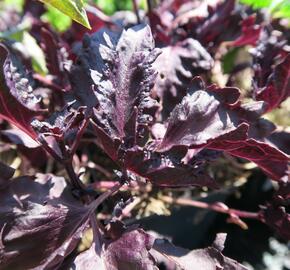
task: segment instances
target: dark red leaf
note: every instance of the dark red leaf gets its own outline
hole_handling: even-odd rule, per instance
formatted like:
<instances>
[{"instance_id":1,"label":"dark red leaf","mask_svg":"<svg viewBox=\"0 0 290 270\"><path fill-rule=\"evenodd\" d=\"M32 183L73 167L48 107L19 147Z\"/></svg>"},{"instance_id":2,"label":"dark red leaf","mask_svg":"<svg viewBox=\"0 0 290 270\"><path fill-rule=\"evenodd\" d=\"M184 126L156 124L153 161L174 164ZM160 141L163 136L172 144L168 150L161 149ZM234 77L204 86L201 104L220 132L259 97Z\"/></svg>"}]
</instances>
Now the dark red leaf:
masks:
<instances>
[{"instance_id":1,"label":"dark red leaf","mask_svg":"<svg viewBox=\"0 0 290 270\"><path fill-rule=\"evenodd\" d=\"M100 33L95 39L98 43L100 53L103 60L103 66L100 66L102 62L96 64L96 69L92 70L92 77L96 87L96 95L99 103L95 113L95 122L99 128L95 129L102 140L102 136L99 131L100 128L113 139L124 140L126 147L131 147L137 143L140 143L146 135L146 127L153 118L150 114L156 106L156 102L150 97L150 91L153 85L156 74L151 65L160 52L154 48L154 43L149 26L140 25L123 31L120 37L110 40L108 34L104 33ZM104 141L102 145L107 145Z\"/></svg>"},{"instance_id":2,"label":"dark red leaf","mask_svg":"<svg viewBox=\"0 0 290 270\"><path fill-rule=\"evenodd\" d=\"M167 117L177 103L178 104L181 100L186 95L186 91L193 77L200 74L205 71L209 70L213 65L213 60L211 57L198 41L191 38L188 38L173 45L164 47L161 49L162 53L156 60L152 66L158 71L158 74L155 86L155 91L162 101L163 108L162 113L164 117Z\"/></svg>"},{"instance_id":3,"label":"dark red leaf","mask_svg":"<svg viewBox=\"0 0 290 270\"><path fill-rule=\"evenodd\" d=\"M262 27L261 25L255 24L256 18L253 14L242 21L242 33L237 39L233 41L228 43L231 46L241 46L250 45L255 46L257 42L259 39L261 33Z\"/></svg>"},{"instance_id":4,"label":"dark red leaf","mask_svg":"<svg viewBox=\"0 0 290 270\"><path fill-rule=\"evenodd\" d=\"M188 94L182 101L173 111L168 121L167 131L157 149L162 152L167 151L174 146L201 147L226 151L232 155L244 158L253 161L266 172L269 176L275 180L280 180L288 174L287 168L289 160L285 154L277 149L265 143L255 140L268 135L272 130L272 126L267 122L260 121L259 117L264 111L264 107L262 103L256 103L239 105L239 90L235 88L219 88L215 86L211 86L206 88L201 80L196 78L193 82Z\"/></svg>"},{"instance_id":5,"label":"dark red leaf","mask_svg":"<svg viewBox=\"0 0 290 270\"><path fill-rule=\"evenodd\" d=\"M126 232L118 239L114 241L109 241L104 247L101 254L98 254L95 250L95 245L93 244L90 249L78 255L72 264L71 267L76 270L86 269L87 270L91 270L95 269L102 270L136 270L134 269L143 270L157 270L154 260L149 251L152 247L154 242L154 238L140 229Z\"/></svg>"},{"instance_id":6,"label":"dark red leaf","mask_svg":"<svg viewBox=\"0 0 290 270\"><path fill-rule=\"evenodd\" d=\"M55 269L61 264L64 259L76 246L86 225L86 221L91 213L90 209L77 202L72 196L63 178L50 175L38 175L36 179L27 176L11 179L5 189L0 190L0 206L1 218L0 222L1 242L0 249L1 267L4 269L30 269L34 268L45 269Z\"/></svg>"},{"instance_id":7,"label":"dark red leaf","mask_svg":"<svg viewBox=\"0 0 290 270\"><path fill-rule=\"evenodd\" d=\"M275 67L267 84L262 88L256 90L256 99L259 100L266 101L268 105L267 111L270 111L278 107L284 101L290 96L290 53L280 64Z\"/></svg>"},{"instance_id":8,"label":"dark red leaf","mask_svg":"<svg viewBox=\"0 0 290 270\"><path fill-rule=\"evenodd\" d=\"M9 181L8 180L12 178L15 172L15 169L14 169L9 166L5 164L0 161L0 191L3 187L4 189L9 183Z\"/></svg>"},{"instance_id":9,"label":"dark red leaf","mask_svg":"<svg viewBox=\"0 0 290 270\"><path fill-rule=\"evenodd\" d=\"M43 27L40 29L41 39L41 47L45 55L47 68L49 72L49 74L53 76L52 81L56 85L64 91L65 91L68 83L68 80L66 71L70 63L67 58L68 58L68 53L65 47L61 45L61 44L54 33L48 29ZM66 65L66 70L65 68Z\"/></svg>"},{"instance_id":10,"label":"dark red leaf","mask_svg":"<svg viewBox=\"0 0 290 270\"><path fill-rule=\"evenodd\" d=\"M25 69L17 57L17 56L10 52L2 45L0 45L0 64L1 68L0 75L0 116L26 133L34 139L36 139L37 135L31 127L30 123L34 117L40 114L37 97L33 93L33 89L31 83L31 81L27 75Z\"/></svg>"},{"instance_id":11,"label":"dark red leaf","mask_svg":"<svg viewBox=\"0 0 290 270\"><path fill-rule=\"evenodd\" d=\"M279 235L285 239L290 240L290 214L286 212L285 207L279 206L281 207L269 206L263 211L263 216L267 225L268 225L276 231Z\"/></svg>"},{"instance_id":12,"label":"dark red leaf","mask_svg":"<svg viewBox=\"0 0 290 270\"><path fill-rule=\"evenodd\" d=\"M275 131L277 132L273 132L268 138L267 136L267 141L268 141L274 145L282 151L287 154L290 155L290 133L286 131Z\"/></svg>"},{"instance_id":13,"label":"dark red leaf","mask_svg":"<svg viewBox=\"0 0 290 270\"><path fill-rule=\"evenodd\" d=\"M83 122L85 118L85 107L80 107L77 109L73 108L74 101L66 105L62 110L63 111L56 112L49 117L46 121L40 121L36 119L31 123L33 127L37 132L46 136L53 136L59 140L63 140L67 136L71 134L79 128Z\"/></svg>"},{"instance_id":14,"label":"dark red leaf","mask_svg":"<svg viewBox=\"0 0 290 270\"><path fill-rule=\"evenodd\" d=\"M196 77L187 93L180 104L176 106L169 117L167 130L163 139L158 148L159 151L166 151L176 145L184 145L190 147L194 147L206 145L211 141L218 139L221 136L225 137L229 136L231 140L244 140L247 136L248 124L240 122L233 118L231 114L231 106L238 102L240 94L239 90L236 88L218 88L216 87L206 88L202 80Z\"/></svg>"},{"instance_id":15,"label":"dark red leaf","mask_svg":"<svg viewBox=\"0 0 290 270\"><path fill-rule=\"evenodd\" d=\"M225 256L221 253L224 245L226 234L218 234L216 240L212 245L214 246L203 249L192 250L192 251L174 246L165 240L157 239L154 244L153 249L157 251L166 257L170 261L176 265L177 269L190 270L195 269L218 270L246 270L247 268L236 261L229 258Z\"/></svg>"},{"instance_id":16,"label":"dark red leaf","mask_svg":"<svg viewBox=\"0 0 290 270\"><path fill-rule=\"evenodd\" d=\"M203 187L204 186L209 187L214 189L218 187L217 183L204 171L202 164L199 164L194 158L190 163L186 164L181 161L186 152L186 149L171 154L169 153L162 154L147 150L135 147L126 151L124 158L126 168L147 179L153 184L157 186L172 187L199 186Z\"/></svg>"},{"instance_id":17,"label":"dark red leaf","mask_svg":"<svg viewBox=\"0 0 290 270\"><path fill-rule=\"evenodd\" d=\"M287 56L287 50L285 45L287 42L283 35L279 34L279 32L275 31L271 31L269 28L265 27L261 33L260 38L255 48L251 49L251 53L253 56L253 67L255 74L254 78L254 82L255 86L254 91L261 89L267 85L269 78L273 72L273 67L277 66L277 61L282 61L283 57Z\"/></svg>"},{"instance_id":18,"label":"dark red leaf","mask_svg":"<svg viewBox=\"0 0 290 270\"><path fill-rule=\"evenodd\" d=\"M243 141L237 141L235 142L227 140L220 140L216 142L213 142L206 147L211 148L209 149L223 150L234 156L244 158L251 161L255 163L268 175L274 180L280 181L287 179L288 175L288 168L289 160L288 156L276 148L271 146L268 144L252 139L248 139Z\"/></svg>"},{"instance_id":19,"label":"dark red leaf","mask_svg":"<svg viewBox=\"0 0 290 270\"><path fill-rule=\"evenodd\" d=\"M194 38L198 40L201 44L207 48L211 48L212 47L216 48L224 41L232 40L240 30L239 22L241 21L241 17L239 12L235 8L235 0L228 0L220 2L214 7L208 7L208 16L201 18L195 17L189 20L184 26L187 32Z\"/></svg>"}]
</instances>

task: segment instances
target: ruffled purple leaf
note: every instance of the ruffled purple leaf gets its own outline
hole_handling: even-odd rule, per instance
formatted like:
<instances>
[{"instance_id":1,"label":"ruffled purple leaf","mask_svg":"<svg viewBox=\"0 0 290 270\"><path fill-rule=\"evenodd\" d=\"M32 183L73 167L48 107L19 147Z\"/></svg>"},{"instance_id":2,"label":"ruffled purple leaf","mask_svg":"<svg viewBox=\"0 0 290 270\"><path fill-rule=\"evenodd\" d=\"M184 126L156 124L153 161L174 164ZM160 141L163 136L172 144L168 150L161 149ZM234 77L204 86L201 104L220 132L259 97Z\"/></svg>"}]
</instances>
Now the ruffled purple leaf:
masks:
<instances>
[{"instance_id":1,"label":"ruffled purple leaf","mask_svg":"<svg viewBox=\"0 0 290 270\"><path fill-rule=\"evenodd\" d=\"M279 149L285 153L289 155L290 155L290 133L286 131L275 131L268 137L267 138L267 142L269 142L274 145Z\"/></svg>"},{"instance_id":2,"label":"ruffled purple leaf","mask_svg":"<svg viewBox=\"0 0 290 270\"><path fill-rule=\"evenodd\" d=\"M0 161L0 190L6 187L9 183L9 181L13 176L15 172L15 169L5 164Z\"/></svg>"},{"instance_id":3,"label":"ruffled purple leaf","mask_svg":"<svg viewBox=\"0 0 290 270\"><path fill-rule=\"evenodd\" d=\"M285 239L290 240L290 215L289 211L290 201L290 183L289 181L286 183L279 183L279 190L275 193L271 202L264 207L262 207L261 214L265 223L273 229L282 237Z\"/></svg>"},{"instance_id":4,"label":"ruffled purple leaf","mask_svg":"<svg viewBox=\"0 0 290 270\"><path fill-rule=\"evenodd\" d=\"M211 141L216 140L222 136L224 137L228 136L232 140L242 140L246 138L248 126L246 123L238 123L237 119L232 119L231 112L231 106L235 105L239 100L240 93L238 89L229 87L220 89L220 88L206 88L203 82L200 78L195 78L187 94L183 99L180 104L175 107L168 120L168 126L163 139L158 147L158 151L166 151L176 145L183 145L189 147L196 147L206 145Z\"/></svg>"},{"instance_id":5,"label":"ruffled purple leaf","mask_svg":"<svg viewBox=\"0 0 290 270\"><path fill-rule=\"evenodd\" d=\"M95 249L95 245L93 244L90 249L78 255L71 266L74 269L79 270L83 269L90 270L96 269L105 270L131 270L135 269L146 270L155 270L159 269L155 266L155 262L152 256L149 252L152 247L154 242L154 238L142 230L139 229L126 232L118 239L109 241L103 247L101 254L98 254Z\"/></svg>"},{"instance_id":6,"label":"ruffled purple leaf","mask_svg":"<svg viewBox=\"0 0 290 270\"><path fill-rule=\"evenodd\" d=\"M240 157L251 161L255 163L268 175L274 180L281 181L287 181L288 176L289 172L288 167L289 161L289 157L285 154L276 148L266 143L252 139L248 139L243 141L237 141L235 142L227 140L219 140L218 142L214 142L208 145L208 148L218 150L222 150L234 156Z\"/></svg>"},{"instance_id":7,"label":"ruffled purple leaf","mask_svg":"<svg viewBox=\"0 0 290 270\"><path fill-rule=\"evenodd\" d=\"M247 268L236 261L225 256L222 253L226 236L226 234L218 234L216 239L212 246L204 249L199 249L190 251L173 245L166 240L158 239L154 242L153 250L155 250L159 253L163 255L166 259L175 264L177 269L190 270L194 269L221 270L246 270Z\"/></svg>"},{"instance_id":8,"label":"ruffled purple leaf","mask_svg":"<svg viewBox=\"0 0 290 270\"><path fill-rule=\"evenodd\" d=\"M285 154L277 149L265 143L255 140L264 136L268 136L273 127L268 121L260 121L259 116L264 112L265 108L262 103L256 103L240 105L239 100L240 93L238 89L227 87L222 89L215 86L211 86L206 88L201 80L196 78L193 82L188 94L182 101L172 112L168 122L168 127L163 139L157 148L161 152L167 151L176 146L185 146L194 148L205 147L212 149L225 151L232 155L244 158L253 161L266 172L269 176L275 180L280 180L288 174L287 168L289 160Z\"/></svg>"},{"instance_id":9,"label":"ruffled purple leaf","mask_svg":"<svg viewBox=\"0 0 290 270\"><path fill-rule=\"evenodd\" d=\"M31 124L36 131L40 134L47 136L53 136L58 140L62 140L73 133L79 128L86 118L85 113L85 107L80 107L77 109L73 108L74 101L66 105L62 110L51 115L48 119L44 121L40 121L35 119Z\"/></svg>"},{"instance_id":10,"label":"ruffled purple leaf","mask_svg":"<svg viewBox=\"0 0 290 270\"><path fill-rule=\"evenodd\" d=\"M279 235L285 239L290 240L290 214L286 212L286 211L285 207L281 206L277 207L269 206L263 212L263 216L265 220L266 224L276 231Z\"/></svg>"},{"instance_id":11,"label":"ruffled purple leaf","mask_svg":"<svg viewBox=\"0 0 290 270\"><path fill-rule=\"evenodd\" d=\"M0 64L1 68L0 77L0 117L22 130L35 140L37 136L36 134L30 125L30 123L34 117L40 114L40 111L38 105L39 100L33 93L33 89L31 80L28 76L24 67L16 55L9 51L2 45L0 45Z\"/></svg>"},{"instance_id":12,"label":"ruffled purple leaf","mask_svg":"<svg viewBox=\"0 0 290 270\"><path fill-rule=\"evenodd\" d=\"M91 58L91 63L95 62L95 70L91 71L93 80L96 86L96 94L98 101L98 105L94 111L94 124L99 143L109 156L122 167L147 179L157 186L207 186L213 188L217 187L216 183L203 171L201 166L193 161L192 164L186 164L181 160L186 153L188 145L182 149L183 155L169 154L163 154L152 151L153 148L140 142L140 137L147 141L146 131L149 119L154 115L155 102L150 98L150 90L153 85L156 74L151 65L158 55L158 52L154 50L154 44L149 27L139 26L123 32L120 36L101 33L92 38L90 47L95 46L93 42L99 42L99 47L96 58L101 56L100 62ZM238 89L234 95L238 98L239 94ZM168 151L171 147L162 150ZM104 65L105 71L101 71ZM172 147L179 144L175 143Z\"/></svg>"},{"instance_id":13,"label":"ruffled purple leaf","mask_svg":"<svg viewBox=\"0 0 290 270\"><path fill-rule=\"evenodd\" d=\"M34 148L40 147L40 144L38 143L29 136L26 133L19 129L10 129L6 130L0 131L0 135L6 139L10 142L17 145L21 145L31 149Z\"/></svg>"},{"instance_id":14,"label":"ruffled purple leaf","mask_svg":"<svg viewBox=\"0 0 290 270\"><path fill-rule=\"evenodd\" d=\"M41 47L45 55L46 63L49 74L53 76L52 80L54 84L58 86L61 90L65 91L68 83L68 79L66 71L66 67L67 69L69 65L68 59L67 61L68 54L64 46L61 46L60 42L56 37L54 33L48 29L43 27L40 29L41 41Z\"/></svg>"},{"instance_id":15,"label":"ruffled purple leaf","mask_svg":"<svg viewBox=\"0 0 290 270\"><path fill-rule=\"evenodd\" d=\"M290 96L290 53L280 64L279 64L274 68L273 72L268 80L267 84L261 88L256 90L256 99L261 100L267 102L268 106L267 111L270 111L278 107L284 101Z\"/></svg>"},{"instance_id":16,"label":"ruffled purple leaf","mask_svg":"<svg viewBox=\"0 0 290 270\"><path fill-rule=\"evenodd\" d=\"M273 66L275 67L277 65L277 61L281 61L285 57L287 56L287 51L286 46L287 42L284 36L277 33L277 31L271 31L266 26L261 33L260 38L257 44L257 46L250 51L253 57L253 68L255 73L254 76L254 92L262 88L267 85L269 78L273 72Z\"/></svg>"},{"instance_id":17,"label":"ruffled purple leaf","mask_svg":"<svg viewBox=\"0 0 290 270\"><path fill-rule=\"evenodd\" d=\"M158 186L169 187L203 186L209 187L214 189L218 187L217 183L205 172L203 164L196 159L191 160L189 163L185 163L182 159L186 153L186 149L177 149L171 153L160 153L136 147L126 151L124 158L126 168L147 179L154 185Z\"/></svg>"},{"instance_id":18,"label":"ruffled purple leaf","mask_svg":"<svg viewBox=\"0 0 290 270\"><path fill-rule=\"evenodd\" d=\"M259 40L262 28L262 26L257 24L255 24L256 18L256 16L252 15L244 19L241 24L242 26L242 32L240 36L235 40L231 42L228 43L229 45L234 46L241 46L250 45L255 46L258 41Z\"/></svg>"},{"instance_id":19,"label":"ruffled purple leaf","mask_svg":"<svg viewBox=\"0 0 290 270\"><path fill-rule=\"evenodd\" d=\"M25 176L10 180L8 185L3 189L0 190L0 206L1 218L0 222L1 240L0 251L1 267L4 269L55 269L61 264L64 259L76 246L86 225L88 217L91 213L90 207L85 207L74 199L69 191L63 178L50 175L38 175L36 178Z\"/></svg>"},{"instance_id":20,"label":"ruffled purple leaf","mask_svg":"<svg viewBox=\"0 0 290 270\"><path fill-rule=\"evenodd\" d=\"M163 116L167 117L176 104L177 104L181 101L182 97L186 95L186 90L194 76L198 75L205 71L209 70L213 65L213 60L210 55L196 39L189 38L170 46L162 47L162 53L156 60L152 66L158 71L155 87L155 91L162 101L163 108L162 112Z\"/></svg>"},{"instance_id":21,"label":"ruffled purple leaf","mask_svg":"<svg viewBox=\"0 0 290 270\"><path fill-rule=\"evenodd\" d=\"M143 142L148 134L146 131L147 127L156 109L156 103L150 96L150 91L154 83L156 73L151 65L159 54L158 50L154 48L154 43L149 26L139 25L122 32L121 36L114 38L105 33L101 33L95 38L99 43L99 52L102 58L103 66L92 69L91 73L94 82L98 104L94 114L94 120L97 126L96 130L97 134L102 141L105 151L110 152L106 148L107 142L102 138L106 135L110 137L113 142L115 139L123 141L127 148ZM109 155L114 159L117 157Z\"/></svg>"},{"instance_id":22,"label":"ruffled purple leaf","mask_svg":"<svg viewBox=\"0 0 290 270\"><path fill-rule=\"evenodd\" d=\"M214 7L208 6L208 15L202 18L195 16L183 25L182 25L185 29L187 34L196 39L204 46L209 49L216 48L224 41L229 41L236 37L236 34L240 32L240 28L239 23L241 21L241 17L240 13L235 8L235 0L229 0L220 2ZM227 29L227 31L224 30Z\"/></svg>"}]
</instances>

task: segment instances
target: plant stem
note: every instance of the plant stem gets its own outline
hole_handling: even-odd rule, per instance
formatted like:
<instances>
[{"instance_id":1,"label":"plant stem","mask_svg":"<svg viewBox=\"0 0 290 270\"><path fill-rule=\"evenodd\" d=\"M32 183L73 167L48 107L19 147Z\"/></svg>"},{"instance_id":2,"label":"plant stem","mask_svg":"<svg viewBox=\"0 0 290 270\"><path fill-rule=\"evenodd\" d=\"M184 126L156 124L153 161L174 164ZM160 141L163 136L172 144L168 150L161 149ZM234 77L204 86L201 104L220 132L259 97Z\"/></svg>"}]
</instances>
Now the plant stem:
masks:
<instances>
[{"instance_id":1,"label":"plant stem","mask_svg":"<svg viewBox=\"0 0 290 270\"><path fill-rule=\"evenodd\" d=\"M71 181L71 183L73 186L75 188L79 190L84 190L85 188L84 184L81 182L79 178L76 174L74 170L72 165L72 161L70 160L63 162L65 169Z\"/></svg>"},{"instance_id":2,"label":"plant stem","mask_svg":"<svg viewBox=\"0 0 290 270\"><path fill-rule=\"evenodd\" d=\"M241 218L255 219L260 220L260 214L255 212L241 211L242 210L232 209L228 208L227 206L221 203L217 203L211 204L204 202L187 199L181 198L175 198L177 199L167 196L162 196L161 199L165 202L172 204L175 203L179 205L187 206L191 206L204 209L212 210L221 213L231 215L235 215Z\"/></svg>"},{"instance_id":3,"label":"plant stem","mask_svg":"<svg viewBox=\"0 0 290 270\"><path fill-rule=\"evenodd\" d=\"M75 140L71 148L70 154L71 158L72 158L72 157L75 153L82 137L84 132L85 132L86 128L87 127L89 122L89 118L85 119L80 128L78 132Z\"/></svg>"},{"instance_id":4,"label":"plant stem","mask_svg":"<svg viewBox=\"0 0 290 270\"><path fill-rule=\"evenodd\" d=\"M92 212L90 216L90 221L93 232L93 234L95 246L96 253L99 255L101 254L102 246L102 235L101 235L99 227L97 223L96 217L94 212L101 203L121 188L123 184L122 183L118 183L112 187L108 190L99 196L97 199L90 203L89 207L90 207Z\"/></svg>"},{"instance_id":5,"label":"plant stem","mask_svg":"<svg viewBox=\"0 0 290 270\"><path fill-rule=\"evenodd\" d=\"M96 253L99 255L101 254L102 246L102 236L99 229L96 219L96 217L94 213L93 212L90 216L90 221L93 233L93 241L94 239Z\"/></svg>"},{"instance_id":6,"label":"plant stem","mask_svg":"<svg viewBox=\"0 0 290 270\"><path fill-rule=\"evenodd\" d=\"M141 22L140 15L139 16L139 11L138 7L137 0L132 0L133 4L133 8L136 15L138 24L142 23Z\"/></svg>"},{"instance_id":7,"label":"plant stem","mask_svg":"<svg viewBox=\"0 0 290 270\"><path fill-rule=\"evenodd\" d=\"M57 85L51 80L50 79L39 74L34 74L33 77L36 81L37 80L44 85L44 86L49 87L55 90L62 92L64 91L63 88Z\"/></svg>"},{"instance_id":8,"label":"plant stem","mask_svg":"<svg viewBox=\"0 0 290 270\"><path fill-rule=\"evenodd\" d=\"M94 210L105 200L109 197L114 193L120 189L123 185L123 183L118 183L116 184L108 190L100 195L99 197L90 204L90 207Z\"/></svg>"},{"instance_id":9,"label":"plant stem","mask_svg":"<svg viewBox=\"0 0 290 270\"><path fill-rule=\"evenodd\" d=\"M38 139L39 142L46 151L57 161L61 163L62 163L62 157L61 157L49 146L47 142L43 136L39 136Z\"/></svg>"},{"instance_id":10,"label":"plant stem","mask_svg":"<svg viewBox=\"0 0 290 270\"><path fill-rule=\"evenodd\" d=\"M147 0L147 4L148 12L149 14L151 12L153 7L152 4L152 0Z\"/></svg>"}]
</instances>

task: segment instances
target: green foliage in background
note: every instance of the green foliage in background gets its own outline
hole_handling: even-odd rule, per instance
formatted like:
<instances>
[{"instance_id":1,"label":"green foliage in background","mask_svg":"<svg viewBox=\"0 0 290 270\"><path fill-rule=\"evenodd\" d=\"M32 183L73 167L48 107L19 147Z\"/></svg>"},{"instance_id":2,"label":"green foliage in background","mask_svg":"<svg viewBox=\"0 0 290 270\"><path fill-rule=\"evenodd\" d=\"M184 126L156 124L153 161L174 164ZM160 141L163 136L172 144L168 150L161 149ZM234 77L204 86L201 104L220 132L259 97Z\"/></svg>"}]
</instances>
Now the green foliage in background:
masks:
<instances>
[{"instance_id":1,"label":"green foliage in background","mask_svg":"<svg viewBox=\"0 0 290 270\"><path fill-rule=\"evenodd\" d=\"M51 6L47 5L45 14L41 17L42 20L50 23L54 29L58 31L59 32L63 32L65 31L71 26L72 20L69 16L66 16L61 12L57 9Z\"/></svg>"},{"instance_id":2,"label":"green foliage in background","mask_svg":"<svg viewBox=\"0 0 290 270\"><path fill-rule=\"evenodd\" d=\"M28 54L32 61L32 66L35 72L39 73L43 75L47 74L48 71L46 65L45 56L42 50L37 43L37 42L34 37L27 32L23 32L23 37L21 42L25 49L27 54Z\"/></svg>"},{"instance_id":3,"label":"green foliage in background","mask_svg":"<svg viewBox=\"0 0 290 270\"><path fill-rule=\"evenodd\" d=\"M3 5L10 6L8 5L12 6L18 11L22 11L23 3L24 5L24 0L4 0L3 3Z\"/></svg>"},{"instance_id":4,"label":"green foliage in background","mask_svg":"<svg viewBox=\"0 0 290 270\"><path fill-rule=\"evenodd\" d=\"M97 6L101 8L101 10L105 12L106 14L111 15L116 11L115 0L95 0L94 2Z\"/></svg>"},{"instance_id":5,"label":"green foliage in background","mask_svg":"<svg viewBox=\"0 0 290 270\"><path fill-rule=\"evenodd\" d=\"M243 4L249 5L256 9L269 7L271 5L272 1L273 0L241 0L239 1Z\"/></svg>"},{"instance_id":6,"label":"green foliage in background","mask_svg":"<svg viewBox=\"0 0 290 270\"><path fill-rule=\"evenodd\" d=\"M114 14L116 11L125 10L133 10L133 7L132 0L95 0L91 1L93 2L107 14L110 15ZM146 0L141 0L139 3L139 8L142 9L146 9L147 7L147 5Z\"/></svg>"},{"instance_id":7,"label":"green foliage in background","mask_svg":"<svg viewBox=\"0 0 290 270\"><path fill-rule=\"evenodd\" d=\"M252 6L255 9L265 8L269 10L270 14L275 18L286 18L290 19L290 0L240 0L241 3L244 4Z\"/></svg>"},{"instance_id":8,"label":"green foliage in background","mask_svg":"<svg viewBox=\"0 0 290 270\"><path fill-rule=\"evenodd\" d=\"M71 18L72 19L90 29L91 28L87 17L86 11L84 7L84 2L81 0L38 0L44 3L52 6Z\"/></svg>"}]
</instances>

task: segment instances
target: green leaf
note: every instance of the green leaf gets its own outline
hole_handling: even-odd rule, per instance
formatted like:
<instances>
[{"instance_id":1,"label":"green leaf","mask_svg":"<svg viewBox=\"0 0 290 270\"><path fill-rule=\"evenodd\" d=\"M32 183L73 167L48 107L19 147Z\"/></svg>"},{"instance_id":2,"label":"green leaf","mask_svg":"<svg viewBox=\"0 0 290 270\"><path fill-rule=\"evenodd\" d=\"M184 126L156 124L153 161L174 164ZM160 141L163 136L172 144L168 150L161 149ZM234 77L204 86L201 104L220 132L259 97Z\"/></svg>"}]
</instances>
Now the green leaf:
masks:
<instances>
[{"instance_id":1,"label":"green leaf","mask_svg":"<svg viewBox=\"0 0 290 270\"><path fill-rule=\"evenodd\" d=\"M269 6L272 4L272 0L241 0L239 1L243 4L249 5L256 9L261 8L271 7Z\"/></svg>"},{"instance_id":2,"label":"green leaf","mask_svg":"<svg viewBox=\"0 0 290 270\"><path fill-rule=\"evenodd\" d=\"M107 14L110 15L114 14L116 11L123 10L132 10L133 8L132 1L130 0L117 0L119 1L113 0L94 0L94 3L103 11Z\"/></svg>"},{"instance_id":3,"label":"green leaf","mask_svg":"<svg viewBox=\"0 0 290 270\"><path fill-rule=\"evenodd\" d=\"M46 22L49 22L54 29L55 30L59 32L63 32L69 29L70 25L71 27L72 20L70 17L61 15L64 14L57 9L51 6L47 5L47 10L41 17L42 20Z\"/></svg>"},{"instance_id":4,"label":"green leaf","mask_svg":"<svg viewBox=\"0 0 290 270\"><path fill-rule=\"evenodd\" d=\"M274 17L279 18L290 18L290 4L289 0L285 0L278 3L273 7L271 11Z\"/></svg>"},{"instance_id":5,"label":"green leaf","mask_svg":"<svg viewBox=\"0 0 290 270\"><path fill-rule=\"evenodd\" d=\"M37 43L34 37L29 34L28 32L24 32L23 34L23 38L22 43L26 49L27 54L31 57L32 64L34 71L43 75L47 74L48 71L46 65L45 56L42 50Z\"/></svg>"},{"instance_id":6,"label":"green leaf","mask_svg":"<svg viewBox=\"0 0 290 270\"><path fill-rule=\"evenodd\" d=\"M115 5L114 0L97 0L93 1L97 4L97 6L101 8L101 10L105 12L106 14L111 15L116 11L116 9Z\"/></svg>"},{"instance_id":7,"label":"green leaf","mask_svg":"<svg viewBox=\"0 0 290 270\"><path fill-rule=\"evenodd\" d=\"M38 0L46 4L50 5L54 7L71 18L72 19L90 29L91 29L84 6L84 4L82 0Z\"/></svg>"},{"instance_id":8,"label":"green leaf","mask_svg":"<svg viewBox=\"0 0 290 270\"><path fill-rule=\"evenodd\" d=\"M6 31L0 32L0 39L5 39L10 40L17 41L21 42L23 38L23 33L31 28L31 23L29 19L25 19L20 22L20 23Z\"/></svg>"},{"instance_id":9,"label":"green leaf","mask_svg":"<svg viewBox=\"0 0 290 270\"><path fill-rule=\"evenodd\" d=\"M12 6L12 7L18 11L22 11L24 3L24 0L4 0L4 5Z\"/></svg>"},{"instance_id":10,"label":"green leaf","mask_svg":"<svg viewBox=\"0 0 290 270\"><path fill-rule=\"evenodd\" d=\"M223 73L228 74L230 74L232 71L235 65L235 61L237 57L239 50L239 48L234 48L230 50L222 57L222 63Z\"/></svg>"},{"instance_id":11,"label":"green leaf","mask_svg":"<svg viewBox=\"0 0 290 270\"><path fill-rule=\"evenodd\" d=\"M288 0L240 0L240 1L242 4L249 5L255 9L266 8L272 16L272 17L277 18L286 18L290 19L290 1Z\"/></svg>"}]
</instances>

